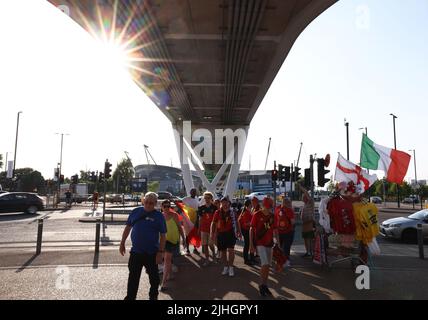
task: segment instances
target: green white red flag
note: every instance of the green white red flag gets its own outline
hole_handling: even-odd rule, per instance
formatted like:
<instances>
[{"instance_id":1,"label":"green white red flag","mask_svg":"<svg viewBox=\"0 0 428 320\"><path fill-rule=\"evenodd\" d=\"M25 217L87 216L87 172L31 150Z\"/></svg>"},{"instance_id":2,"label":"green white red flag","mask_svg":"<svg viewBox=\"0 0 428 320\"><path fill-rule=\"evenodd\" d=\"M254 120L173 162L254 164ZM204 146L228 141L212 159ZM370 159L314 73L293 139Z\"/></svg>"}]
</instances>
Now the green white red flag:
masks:
<instances>
[{"instance_id":1,"label":"green white red flag","mask_svg":"<svg viewBox=\"0 0 428 320\"><path fill-rule=\"evenodd\" d=\"M411 156L405 152L381 146L371 141L365 133L363 135L361 150L361 167L374 170L381 170L385 172L387 181L394 183L401 184L406 176L411 158Z\"/></svg>"}]
</instances>

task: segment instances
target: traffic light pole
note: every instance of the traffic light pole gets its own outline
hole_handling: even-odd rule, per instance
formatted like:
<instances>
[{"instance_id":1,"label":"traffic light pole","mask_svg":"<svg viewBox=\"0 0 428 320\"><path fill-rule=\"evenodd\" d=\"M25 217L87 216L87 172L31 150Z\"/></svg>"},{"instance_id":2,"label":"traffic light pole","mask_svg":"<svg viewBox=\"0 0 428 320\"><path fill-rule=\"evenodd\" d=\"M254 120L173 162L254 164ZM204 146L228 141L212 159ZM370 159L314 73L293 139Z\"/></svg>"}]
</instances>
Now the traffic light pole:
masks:
<instances>
[{"instance_id":1,"label":"traffic light pole","mask_svg":"<svg viewBox=\"0 0 428 320\"><path fill-rule=\"evenodd\" d=\"M311 197L313 201L314 199L314 160L315 162L313 155L310 155L310 183Z\"/></svg>"},{"instance_id":2,"label":"traffic light pole","mask_svg":"<svg viewBox=\"0 0 428 320\"><path fill-rule=\"evenodd\" d=\"M293 198L293 178L294 166L292 162L291 167L291 173L293 173L289 176L291 177L290 182L290 197L289 197L292 204Z\"/></svg>"},{"instance_id":3,"label":"traffic light pole","mask_svg":"<svg viewBox=\"0 0 428 320\"><path fill-rule=\"evenodd\" d=\"M274 190L273 192L274 196L274 201L273 199L274 205L274 209L276 206L276 193L277 181L275 180L273 181L271 182L273 182ZM274 161L274 170L276 170L276 161Z\"/></svg>"},{"instance_id":4,"label":"traffic light pole","mask_svg":"<svg viewBox=\"0 0 428 320\"><path fill-rule=\"evenodd\" d=\"M104 199L103 204L103 223L105 223L105 215L106 199L106 180L104 177L103 188L104 188L103 195Z\"/></svg>"}]
</instances>

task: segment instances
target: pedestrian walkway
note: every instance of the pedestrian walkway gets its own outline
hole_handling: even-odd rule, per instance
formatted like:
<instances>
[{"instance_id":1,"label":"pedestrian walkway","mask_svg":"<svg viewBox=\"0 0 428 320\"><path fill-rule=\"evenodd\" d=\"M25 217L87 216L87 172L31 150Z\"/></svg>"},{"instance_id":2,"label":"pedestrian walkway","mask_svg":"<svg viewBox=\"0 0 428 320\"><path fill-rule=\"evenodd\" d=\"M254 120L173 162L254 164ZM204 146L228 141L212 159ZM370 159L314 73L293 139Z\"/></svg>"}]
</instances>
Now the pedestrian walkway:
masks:
<instances>
[{"instance_id":1,"label":"pedestrian walkway","mask_svg":"<svg viewBox=\"0 0 428 320\"><path fill-rule=\"evenodd\" d=\"M116 248L112 249L101 249L99 256L88 250L58 251L47 251L36 257L32 252L2 252L0 275L0 299L123 299L126 292L128 256L121 257ZM374 258L370 280L371 290L357 290L355 284L356 276L351 269L349 263L340 264L331 269L314 265L311 261L300 257L301 252L296 251L292 253L293 267L281 273L274 273L269 280L269 285L272 289L274 300L302 299L306 300L319 299L325 300L338 299L427 299L426 288L428 284L427 261L412 257L396 256L382 256ZM178 257L174 263L180 268L175 280L170 281L168 292L160 294L159 298L163 300L177 300L188 299L192 300L235 299L251 300L262 299L258 293L258 266L250 267L244 264L238 247L236 258L235 278L220 275L222 266L213 263L206 267L201 266L201 258L195 255ZM148 277L143 273L138 299L147 299L148 289Z\"/></svg>"}]
</instances>

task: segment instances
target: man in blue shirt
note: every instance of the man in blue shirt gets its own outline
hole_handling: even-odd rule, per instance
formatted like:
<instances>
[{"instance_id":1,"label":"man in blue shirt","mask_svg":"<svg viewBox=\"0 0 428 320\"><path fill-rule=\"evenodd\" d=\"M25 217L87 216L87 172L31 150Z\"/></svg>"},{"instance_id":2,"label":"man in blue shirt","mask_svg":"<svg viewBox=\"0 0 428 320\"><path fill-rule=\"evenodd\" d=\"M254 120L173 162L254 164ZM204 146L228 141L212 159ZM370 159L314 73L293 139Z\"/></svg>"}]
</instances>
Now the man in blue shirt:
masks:
<instances>
[{"instance_id":1,"label":"man in blue shirt","mask_svg":"<svg viewBox=\"0 0 428 320\"><path fill-rule=\"evenodd\" d=\"M129 270L129 274L126 300L135 300L137 295L143 265L149 277L150 286L149 296L150 300L157 300L158 296L158 289L160 282L158 264L162 263L162 259L165 248L166 238L166 223L163 214L155 209L157 201L157 194L150 192L144 197L144 207L140 207L133 210L129 216L126 226L123 233L120 245L120 253L123 257L126 251L125 246L126 241L132 229L131 237L132 245L128 266Z\"/></svg>"}]
</instances>

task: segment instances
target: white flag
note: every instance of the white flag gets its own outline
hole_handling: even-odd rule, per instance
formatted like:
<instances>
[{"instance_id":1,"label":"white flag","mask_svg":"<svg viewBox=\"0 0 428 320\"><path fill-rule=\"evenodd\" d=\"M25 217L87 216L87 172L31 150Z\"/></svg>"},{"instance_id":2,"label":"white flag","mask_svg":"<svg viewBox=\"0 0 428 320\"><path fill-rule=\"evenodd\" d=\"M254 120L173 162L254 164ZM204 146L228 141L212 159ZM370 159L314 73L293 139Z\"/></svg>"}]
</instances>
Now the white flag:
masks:
<instances>
[{"instance_id":1,"label":"white flag","mask_svg":"<svg viewBox=\"0 0 428 320\"><path fill-rule=\"evenodd\" d=\"M347 160L339 153L335 174L335 181L340 182L347 182L347 183L352 181L357 187L359 193L363 193L364 191L368 190L371 185L378 180L377 175L370 175L359 166Z\"/></svg>"}]
</instances>

